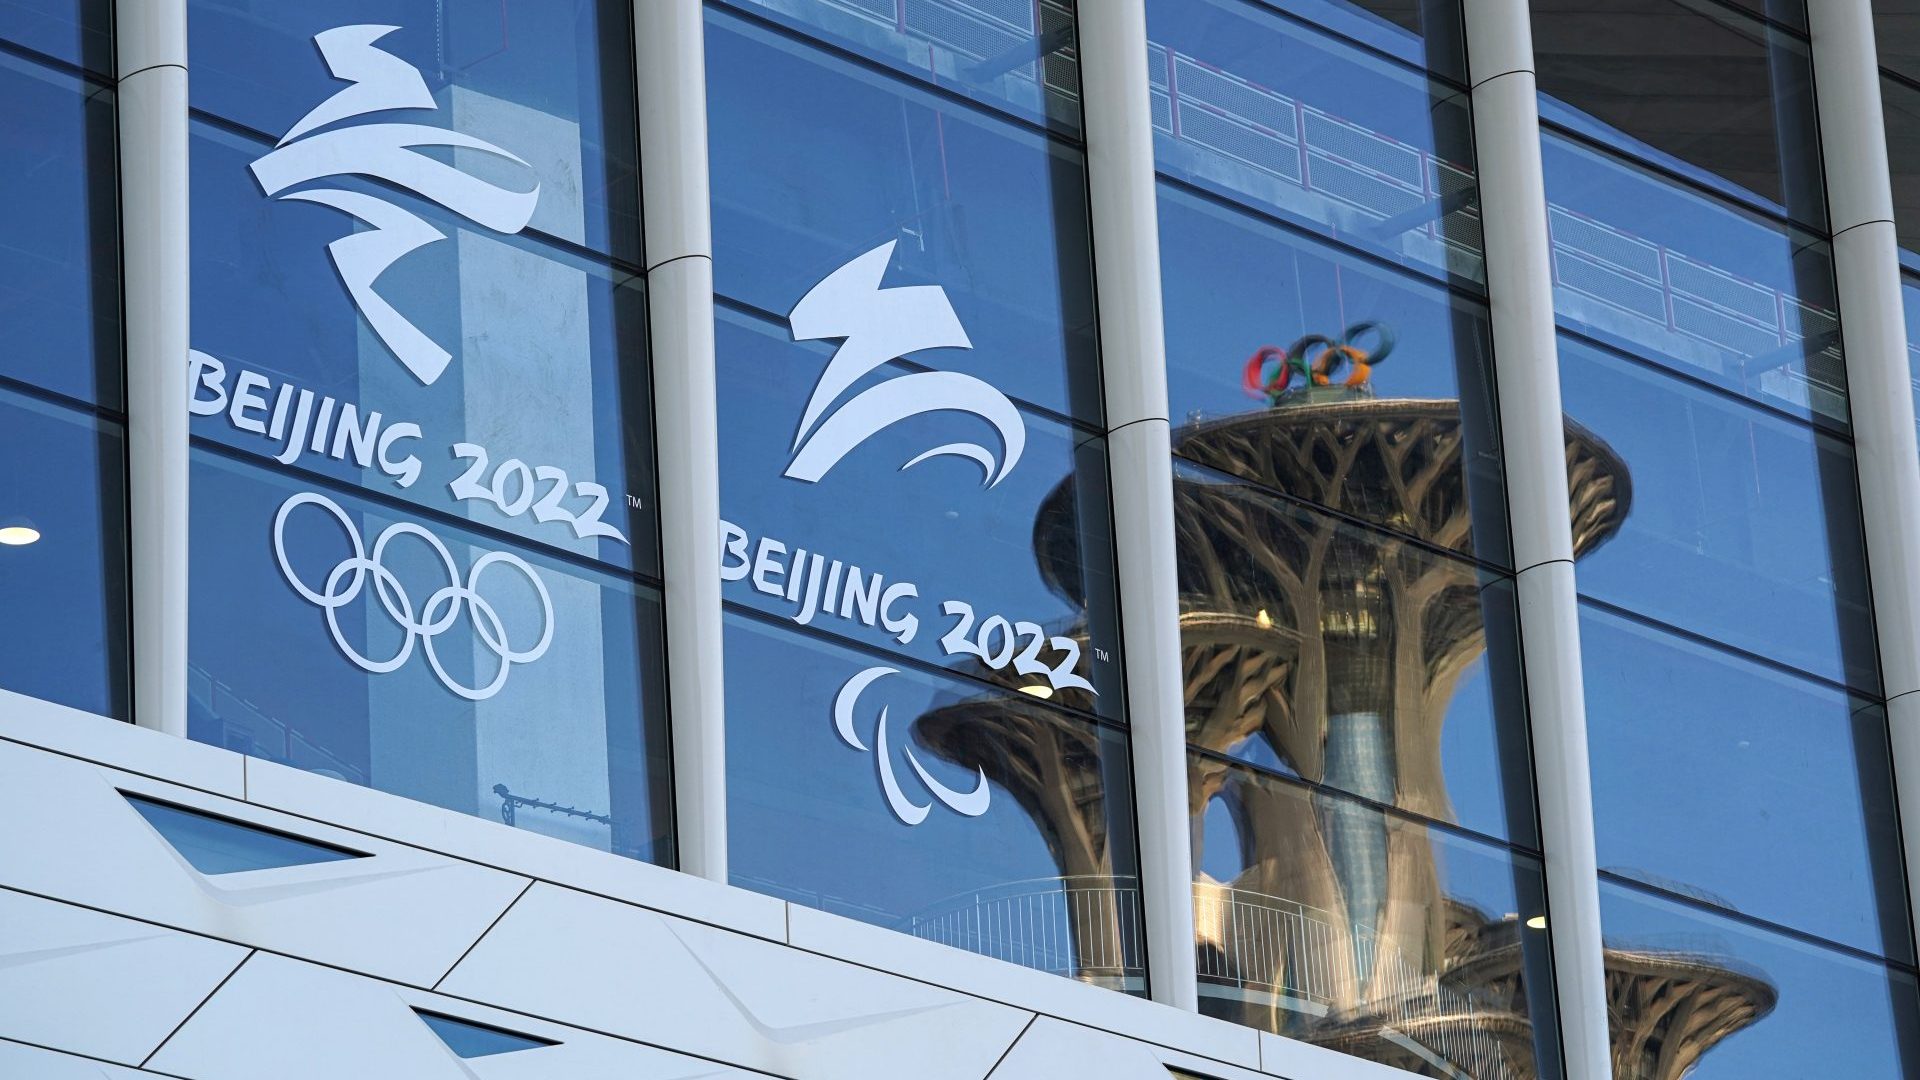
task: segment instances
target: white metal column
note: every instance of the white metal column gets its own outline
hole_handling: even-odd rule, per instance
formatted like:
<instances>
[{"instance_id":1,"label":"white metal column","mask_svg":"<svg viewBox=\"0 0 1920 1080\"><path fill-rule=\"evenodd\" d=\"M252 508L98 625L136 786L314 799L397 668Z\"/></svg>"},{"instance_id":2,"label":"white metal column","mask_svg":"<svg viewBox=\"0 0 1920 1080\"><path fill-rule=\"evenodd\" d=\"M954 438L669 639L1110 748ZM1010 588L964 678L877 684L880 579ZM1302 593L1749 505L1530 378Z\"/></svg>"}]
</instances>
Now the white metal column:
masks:
<instances>
[{"instance_id":1,"label":"white metal column","mask_svg":"<svg viewBox=\"0 0 1920 1080\"><path fill-rule=\"evenodd\" d=\"M1875 43L1869 0L1819 0L1809 5L1809 15L1851 413L1880 656L1905 844L1910 897L1920 899L1920 705L1920 461L1910 383L1898 253Z\"/></svg>"},{"instance_id":2,"label":"white metal column","mask_svg":"<svg viewBox=\"0 0 1920 1080\"><path fill-rule=\"evenodd\" d=\"M1548 919L1567 1075L1572 1080L1606 1080L1611 1074L1595 841L1565 450L1531 27L1526 0L1466 0L1465 11L1499 408L1512 530L1547 891Z\"/></svg>"},{"instance_id":3,"label":"white metal column","mask_svg":"<svg viewBox=\"0 0 1920 1080\"><path fill-rule=\"evenodd\" d=\"M139 725L182 736L187 733L188 467L187 357L189 348L188 119L186 0L118 0L115 12L122 260L132 598L133 716Z\"/></svg>"},{"instance_id":4,"label":"white metal column","mask_svg":"<svg viewBox=\"0 0 1920 1080\"><path fill-rule=\"evenodd\" d=\"M1149 983L1153 1000L1188 1010L1198 1009L1193 916L1193 883L1168 404L1144 0L1102 0L1078 5L1078 34L1117 567L1138 827Z\"/></svg>"},{"instance_id":5,"label":"white metal column","mask_svg":"<svg viewBox=\"0 0 1920 1080\"><path fill-rule=\"evenodd\" d=\"M724 884L728 878L727 818L720 574L719 479L703 12L700 0L634 0L641 168L658 469L659 505L679 869Z\"/></svg>"}]
</instances>

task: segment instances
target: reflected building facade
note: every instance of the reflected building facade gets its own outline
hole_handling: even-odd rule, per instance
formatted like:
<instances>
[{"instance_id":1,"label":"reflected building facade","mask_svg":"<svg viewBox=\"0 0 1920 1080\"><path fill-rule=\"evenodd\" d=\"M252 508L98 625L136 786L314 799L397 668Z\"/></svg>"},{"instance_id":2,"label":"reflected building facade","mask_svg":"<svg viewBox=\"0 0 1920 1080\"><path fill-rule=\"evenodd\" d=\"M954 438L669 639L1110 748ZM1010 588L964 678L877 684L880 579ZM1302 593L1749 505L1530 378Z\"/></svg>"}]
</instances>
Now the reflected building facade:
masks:
<instances>
[{"instance_id":1,"label":"reflected building facade","mask_svg":"<svg viewBox=\"0 0 1920 1080\"><path fill-rule=\"evenodd\" d=\"M1901 285L1908 301L1907 376L1920 397L1920 12L1903 0L341 0L0 0L0 460L0 780L17 812L0 834L0 1078L682 1076L1371 1080L1899 1080L1920 1075L1920 975L1900 793L1920 762L1901 735L1902 556L1865 522L1919 490L1865 418L1886 404L1848 385L1886 364L1837 193L1862 148L1821 94L1877 62Z\"/></svg>"}]
</instances>

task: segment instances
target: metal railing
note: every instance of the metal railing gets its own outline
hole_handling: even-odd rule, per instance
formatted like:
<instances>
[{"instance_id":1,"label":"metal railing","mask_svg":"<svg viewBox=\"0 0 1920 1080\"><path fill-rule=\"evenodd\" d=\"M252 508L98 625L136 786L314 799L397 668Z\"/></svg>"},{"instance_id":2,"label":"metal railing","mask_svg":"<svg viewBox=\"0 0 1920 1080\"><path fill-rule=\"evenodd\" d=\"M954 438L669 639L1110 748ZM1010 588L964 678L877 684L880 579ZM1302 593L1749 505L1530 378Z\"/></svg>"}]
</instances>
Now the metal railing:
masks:
<instances>
[{"instance_id":1,"label":"metal railing","mask_svg":"<svg viewBox=\"0 0 1920 1080\"><path fill-rule=\"evenodd\" d=\"M1350 1037L1357 1033L1387 1041L1476 1080L1517 1080L1518 1074L1495 1032L1495 1018L1512 1019L1407 959L1393 942L1366 928L1352 928L1334 914L1287 899L1203 883L1194 888L1201 996L1269 1004L1302 1017L1301 1026L1286 1033L1312 1041L1318 1035ZM1146 976L1139 939L1139 891L1127 878L1071 877L1021 881L949 897L909 920L905 928L915 936L1076 979L1138 990Z\"/></svg>"}]
</instances>

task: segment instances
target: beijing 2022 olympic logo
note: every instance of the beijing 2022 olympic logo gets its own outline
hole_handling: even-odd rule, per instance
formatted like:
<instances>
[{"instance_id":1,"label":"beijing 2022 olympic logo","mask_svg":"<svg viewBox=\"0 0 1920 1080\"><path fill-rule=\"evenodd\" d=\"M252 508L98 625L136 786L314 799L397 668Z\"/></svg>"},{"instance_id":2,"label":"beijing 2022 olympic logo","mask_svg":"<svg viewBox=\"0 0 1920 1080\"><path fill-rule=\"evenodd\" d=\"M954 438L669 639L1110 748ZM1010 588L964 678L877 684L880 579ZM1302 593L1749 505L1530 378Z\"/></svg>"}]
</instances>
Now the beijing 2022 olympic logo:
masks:
<instances>
[{"instance_id":1,"label":"beijing 2022 olympic logo","mask_svg":"<svg viewBox=\"0 0 1920 1080\"><path fill-rule=\"evenodd\" d=\"M302 187L322 178L357 176L388 182L497 233L512 235L527 227L539 201L540 183L525 160L483 139L440 127L387 121L343 123L390 110L438 111L438 105L418 69L374 44L398 27L350 24L321 32L313 38L331 74L348 83L292 125L273 149L252 163L250 172L266 196L323 205L347 214L366 227L328 244L330 259L352 303L386 348L421 386L432 386L451 363L451 354L375 291L379 276L407 255L446 236L417 215L373 194L334 186ZM321 609L334 644L350 663L371 675L398 671L418 650L439 682L454 695L477 703L498 694L514 667L538 661L552 644L556 626L551 596L537 572L523 558L501 551L478 552L463 575L446 543L423 525L402 521L388 525L368 546L349 512L325 495L304 491L284 500L273 521L272 546L279 569L296 594ZM491 501L510 518L531 509L540 521L569 520L579 536L625 537L598 519L606 489L586 481L573 489L600 498L584 517L557 505L569 483L563 469L531 468L511 459L496 472ZM317 581L303 579L290 560L287 541L290 519L305 506L301 527L321 527L329 515L345 535L350 551ZM473 151L516 164L529 173L527 190L508 190L420 152L420 148ZM471 628L471 648L491 653L497 667L470 685L448 670L435 643L464 619ZM360 600L369 620L387 619L401 631L401 642L391 656L373 658L356 649L340 620ZM482 591L503 574L518 575L530 585L541 619L537 632L510 626L501 604ZM314 452L320 451L336 402L324 397L318 416L308 416L315 395L302 390L283 462L299 457L311 422ZM424 546L445 576L422 590L404 584L386 557L402 544ZM389 443L421 435L418 425L389 423L379 443L379 465L404 488L419 476L418 458L398 467L386 457ZM328 456L341 459L364 433L348 422L350 405L339 405L341 421ZM270 429L256 423L250 429L280 434L289 393L284 389ZM247 400L243 383L235 388L231 417L239 427ZM457 443L453 454L486 461L483 447ZM560 481L534 506L534 484L550 478ZM458 499L475 498L473 484L450 488ZM365 443L382 418L366 413ZM519 492L505 490L517 469Z\"/></svg>"},{"instance_id":2,"label":"beijing 2022 olympic logo","mask_svg":"<svg viewBox=\"0 0 1920 1080\"><path fill-rule=\"evenodd\" d=\"M374 281L401 258L446 236L413 213L372 195L338 188L290 189L325 176L358 175L388 181L496 232L512 235L527 227L538 204L540 186L536 177L528 191L510 191L416 151L420 146L470 150L511 161L532 172L525 160L487 141L455 131L418 124L385 122L335 127L341 121L388 110L438 110L438 106L418 69L373 44L398 28L378 25L350 25L321 32L314 40L333 75L350 83L297 121L273 149L250 166L255 179L266 195L330 206L369 226L329 244L331 259L354 304L384 344L422 385L432 385L450 363L450 354L375 292Z\"/></svg>"}]
</instances>

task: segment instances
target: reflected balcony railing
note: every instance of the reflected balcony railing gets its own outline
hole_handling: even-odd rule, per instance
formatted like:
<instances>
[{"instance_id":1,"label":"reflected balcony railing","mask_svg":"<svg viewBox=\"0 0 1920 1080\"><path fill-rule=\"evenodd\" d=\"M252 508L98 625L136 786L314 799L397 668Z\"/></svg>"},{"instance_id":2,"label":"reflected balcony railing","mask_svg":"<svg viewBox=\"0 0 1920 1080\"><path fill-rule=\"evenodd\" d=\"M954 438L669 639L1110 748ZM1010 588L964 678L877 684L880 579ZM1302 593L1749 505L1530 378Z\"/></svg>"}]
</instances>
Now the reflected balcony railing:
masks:
<instances>
[{"instance_id":1,"label":"reflected balcony railing","mask_svg":"<svg viewBox=\"0 0 1920 1080\"><path fill-rule=\"evenodd\" d=\"M189 714L195 724L213 724L218 736L214 744L250 756L259 757L364 786L368 784L366 772L308 739L304 734L273 717L217 677L197 665L189 665Z\"/></svg>"},{"instance_id":2,"label":"reflected balcony railing","mask_svg":"<svg viewBox=\"0 0 1920 1080\"><path fill-rule=\"evenodd\" d=\"M1269 1007L1306 1018L1307 1024L1285 1033L1313 1040L1321 1030L1343 1042L1359 1038L1388 1042L1436 1065L1479 1080L1525 1080L1512 1065L1498 1030L1513 1020L1505 1010L1482 1008L1470 995L1408 961L1394 943L1365 928L1351 928L1332 913L1283 898L1202 882L1195 885L1196 958L1202 998ZM1129 879L1083 877L1032 879L952 896L910 919L905 929L914 936L1080 980L1140 994L1147 976L1139 934L1138 886ZM1367 956L1370 970L1357 979L1351 956Z\"/></svg>"},{"instance_id":3,"label":"reflected balcony railing","mask_svg":"<svg viewBox=\"0 0 1920 1080\"><path fill-rule=\"evenodd\" d=\"M1348 241L1391 249L1415 264L1476 279L1483 276L1477 180L1470 168L1158 43L1149 43L1153 125L1181 168L1335 231ZM1649 348L1737 380L1743 390L1845 421L1837 311L1808 304L1792 293L1556 204L1549 204L1554 281L1576 316ZM1700 347L1736 354L1730 364Z\"/></svg>"}]
</instances>

